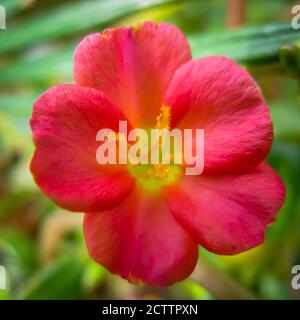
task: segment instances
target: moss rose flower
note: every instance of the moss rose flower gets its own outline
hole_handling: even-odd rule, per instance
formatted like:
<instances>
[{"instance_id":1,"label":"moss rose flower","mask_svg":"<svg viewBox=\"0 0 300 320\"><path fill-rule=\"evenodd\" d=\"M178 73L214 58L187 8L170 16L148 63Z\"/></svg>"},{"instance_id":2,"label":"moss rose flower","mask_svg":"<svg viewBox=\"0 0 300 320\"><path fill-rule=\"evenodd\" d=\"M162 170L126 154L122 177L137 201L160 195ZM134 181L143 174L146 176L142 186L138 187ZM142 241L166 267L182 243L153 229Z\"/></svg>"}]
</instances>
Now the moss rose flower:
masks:
<instances>
[{"instance_id":1,"label":"moss rose flower","mask_svg":"<svg viewBox=\"0 0 300 320\"><path fill-rule=\"evenodd\" d=\"M43 192L58 205L69 210L84 212L84 232L87 248L92 258L112 272L134 283L141 282L151 285L170 285L187 277L194 269L198 256L198 244L217 254L233 255L244 251L263 243L265 229L274 221L284 199L285 189L280 179L269 165L263 162L269 151L273 140L272 123L267 106L256 83L248 73L235 62L225 57L215 56L192 60L190 48L183 34L175 26L165 23L146 22L134 28L117 28L89 35L77 47L74 57L74 72L75 84L63 84L49 89L34 104L31 125L36 150L31 163L31 170L36 182ZM128 122L132 128L154 128L163 105L170 109L168 121L170 128L203 128L205 132L205 165L203 174L198 176L187 176L179 169L174 171L174 166L149 168L147 176L136 168L132 171L128 165L100 165L96 162L95 153L99 144L95 138L99 128L109 128L117 132L120 119Z\"/></svg>"}]
</instances>

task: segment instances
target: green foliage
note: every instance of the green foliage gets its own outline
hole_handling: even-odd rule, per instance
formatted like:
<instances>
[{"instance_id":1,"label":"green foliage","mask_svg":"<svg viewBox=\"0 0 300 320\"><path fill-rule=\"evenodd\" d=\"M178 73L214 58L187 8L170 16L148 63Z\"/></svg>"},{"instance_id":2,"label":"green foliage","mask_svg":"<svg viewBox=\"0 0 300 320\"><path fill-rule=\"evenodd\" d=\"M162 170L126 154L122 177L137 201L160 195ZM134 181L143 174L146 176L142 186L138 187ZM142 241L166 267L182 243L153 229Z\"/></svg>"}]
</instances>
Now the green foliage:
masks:
<instances>
[{"instance_id":1,"label":"green foliage","mask_svg":"<svg viewBox=\"0 0 300 320\"><path fill-rule=\"evenodd\" d=\"M24 22L21 26L17 25L0 34L0 53L26 48L39 42L43 42L71 35L106 24L114 20L139 11L155 5L161 5L167 3L176 2L173 0L151 0L147 1L131 0L124 1L122 0L103 0L101 1L79 1L63 5L51 10L34 16Z\"/></svg>"},{"instance_id":2,"label":"green foliage","mask_svg":"<svg viewBox=\"0 0 300 320\"><path fill-rule=\"evenodd\" d=\"M47 219L56 213L57 207L37 190L28 169L33 150L29 127L32 104L37 97L50 86L65 82L73 82L73 55L74 49L83 36L91 32L99 32L108 27L123 24L127 25L145 20L168 21L174 23L184 31L192 47L193 56L197 58L209 55L226 55L244 65L258 82L270 108L274 124L275 140L272 150L267 160L281 175L287 188L287 200L279 215L277 223L273 224L267 232L264 245L235 257L220 257L202 250L202 256L208 259L259 298L272 299L297 298L296 293L290 289L290 271L292 264L300 264L300 181L300 108L299 104L300 30L293 30L290 24L289 1L279 0L269 5L266 1L254 0L248 2L246 27L230 31L224 29L226 10L225 1L215 0L209 2L192 0L129 0L43 1L1 0L7 11L7 30L0 30L0 231L0 264L4 264L8 271L8 289L0 292L0 299L23 299L126 298L138 295L139 297L213 299L213 295L189 279L166 290L137 289L110 275L101 267L88 258L79 227L61 236L52 255L43 260L47 246Z\"/></svg>"},{"instance_id":3,"label":"green foliage","mask_svg":"<svg viewBox=\"0 0 300 320\"><path fill-rule=\"evenodd\" d=\"M278 51L281 45L296 40L300 38L300 30L293 30L290 23L276 23L240 29L236 30L217 33L207 33L203 36L194 35L190 39L190 41L195 57L198 57L212 55L222 55L227 56L239 62L251 65L271 63L279 61L279 55Z\"/></svg>"},{"instance_id":4,"label":"green foliage","mask_svg":"<svg viewBox=\"0 0 300 320\"><path fill-rule=\"evenodd\" d=\"M49 265L38 271L17 291L17 298L22 299L77 299L82 298L80 285L83 272L83 264L76 256L70 255L65 255Z\"/></svg>"}]
</instances>

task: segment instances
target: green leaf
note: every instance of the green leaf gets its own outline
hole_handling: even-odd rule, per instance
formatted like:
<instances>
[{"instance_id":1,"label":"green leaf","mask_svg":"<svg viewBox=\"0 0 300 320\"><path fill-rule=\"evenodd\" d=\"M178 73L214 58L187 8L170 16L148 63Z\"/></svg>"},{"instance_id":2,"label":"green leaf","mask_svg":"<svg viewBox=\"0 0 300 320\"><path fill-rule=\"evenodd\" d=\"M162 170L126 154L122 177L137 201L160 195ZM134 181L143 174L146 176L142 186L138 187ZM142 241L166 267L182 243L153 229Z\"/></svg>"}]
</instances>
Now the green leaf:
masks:
<instances>
[{"instance_id":1,"label":"green leaf","mask_svg":"<svg viewBox=\"0 0 300 320\"><path fill-rule=\"evenodd\" d=\"M1 234L1 246L4 250L9 255L8 260L13 259L18 262L16 263L21 265L24 270L32 270L36 265L36 258L35 254L36 250L35 251L36 244L27 234L16 229L6 229L2 229Z\"/></svg>"},{"instance_id":2,"label":"green leaf","mask_svg":"<svg viewBox=\"0 0 300 320\"><path fill-rule=\"evenodd\" d=\"M79 42L79 39L76 44L70 45L62 49L50 52L49 51L42 55L42 56L30 59L20 59L13 64L10 64L4 67L0 68L0 84L6 85L6 86L14 84L30 84L48 86L60 82L68 82L72 80L73 66L73 53L77 43ZM0 100L0 109L3 101Z\"/></svg>"},{"instance_id":3,"label":"green leaf","mask_svg":"<svg viewBox=\"0 0 300 320\"><path fill-rule=\"evenodd\" d=\"M278 49L282 44L300 39L300 30L295 30L291 29L289 24L283 23L265 25L258 27L245 28L237 30L218 33L213 33L203 36L197 34L189 36L188 39L192 48L193 56L196 58L209 55L225 55L241 63L246 63L252 65L279 61ZM34 59L20 60L16 63L0 68L0 84L6 85L27 83L26 84L52 85L59 82L68 82L72 81L73 64L73 52L79 40L77 42L65 48L52 52L48 52L42 56Z\"/></svg>"},{"instance_id":4,"label":"green leaf","mask_svg":"<svg viewBox=\"0 0 300 320\"><path fill-rule=\"evenodd\" d=\"M248 27L235 30L217 33L208 33L204 36L194 35L189 38L193 53L196 58L213 55L223 55L231 58L241 63L245 63L251 65L274 62L279 62L279 47L283 44L297 40L300 40L300 30L296 30L292 29L290 23L278 23L252 27Z\"/></svg>"},{"instance_id":5,"label":"green leaf","mask_svg":"<svg viewBox=\"0 0 300 320\"><path fill-rule=\"evenodd\" d=\"M17 0L2 0L0 4L5 7L6 13L6 17L8 17L12 16L17 13L21 11L25 8L26 8L33 4L32 3L31 1Z\"/></svg>"},{"instance_id":6,"label":"green leaf","mask_svg":"<svg viewBox=\"0 0 300 320\"><path fill-rule=\"evenodd\" d=\"M105 276L107 273L106 269L89 258L88 259L84 271L82 279L82 286L84 291L86 292L90 292L99 286L100 283L104 281Z\"/></svg>"},{"instance_id":7,"label":"green leaf","mask_svg":"<svg viewBox=\"0 0 300 320\"><path fill-rule=\"evenodd\" d=\"M23 285L17 290L17 299L38 299L42 300L49 299L76 299L81 298L80 287L81 279L84 266L80 258L74 255L64 255L64 256L38 271Z\"/></svg>"},{"instance_id":8,"label":"green leaf","mask_svg":"<svg viewBox=\"0 0 300 320\"><path fill-rule=\"evenodd\" d=\"M289 141L300 142L300 110L296 103L292 104L285 101L281 101L276 103L272 103L272 107L270 109L272 118L274 125L275 136L277 140L282 140Z\"/></svg>"},{"instance_id":9,"label":"green leaf","mask_svg":"<svg viewBox=\"0 0 300 320\"><path fill-rule=\"evenodd\" d=\"M37 16L31 17L25 22L14 27L7 28L5 31L0 33L0 53L16 50L34 45L41 42L46 42L51 40L78 33L88 29L103 25L113 20L139 11L153 6L176 2L179 0L150 0L146 1L134 0L105 0L101 1L87 1L73 2L69 4L62 5L54 9L47 13L39 13Z\"/></svg>"},{"instance_id":10,"label":"green leaf","mask_svg":"<svg viewBox=\"0 0 300 320\"><path fill-rule=\"evenodd\" d=\"M37 264L36 249L36 242L26 234L26 233L15 228L10 227L3 228L3 226L1 230L0 247L0 264L5 266L7 271L7 281L8 287L7 289L10 295L14 289L35 270Z\"/></svg>"},{"instance_id":11,"label":"green leaf","mask_svg":"<svg viewBox=\"0 0 300 320\"><path fill-rule=\"evenodd\" d=\"M31 91L25 91L24 93L12 94L0 94L0 110L7 115L11 116L15 118L20 118L24 117L29 118L31 114L31 109L32 105L35 100L39 95L39 92Z\"/></svg>"}]
</instances>

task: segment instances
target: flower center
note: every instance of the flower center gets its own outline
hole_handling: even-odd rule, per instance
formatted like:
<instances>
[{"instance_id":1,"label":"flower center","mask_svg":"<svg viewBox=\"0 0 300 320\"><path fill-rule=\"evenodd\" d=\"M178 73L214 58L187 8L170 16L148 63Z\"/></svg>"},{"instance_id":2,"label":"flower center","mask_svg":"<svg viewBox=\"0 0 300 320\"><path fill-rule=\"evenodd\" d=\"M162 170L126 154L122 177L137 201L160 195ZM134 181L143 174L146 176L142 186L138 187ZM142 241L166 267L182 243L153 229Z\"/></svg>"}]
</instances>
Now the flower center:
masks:
<instances>
[{"instance_id":1,"label":"flower center","mask_svg":"<svg viewBox=\"0 0 300 320\"><path fill-rule=\"evenodd\" d=\"M179 165L172 165L174 164L166 165L162 164L154 165L148 164L150 165L141 165L143 164L134 166L129 164L129 170L132 175L135 176L137 184L145 191L150 194L155 194L159 192L164 186L175 184L179 179L182 174L182 167Z\"/></svg>"},{"instance_id":2,"label":"flower center","mask_svg":"<svg viewBox=\"0 0 300 320\"><path fill-rule=\"evenodd\" d=\"M157 164L147 164L129 165L129 170L132 175L136 177L137 182L139 186L143 188L148 193L154 194L160 191L163 186L170 185L176 183L180 177L182 173L182 169L181 165L171 164L172 158L173 158L172 153L165 156L162 152L162 143L164 143L160 140L153 144L159 149L161 161ZM160 114L156 118L156 122L155 129L165 129L170 130L171 122L171 111L169 106L162 105ZM162 163L163 157L170 157L170 164L166 164ZM148 151L151 153L151 150Z\"/></svg>"}]
</instances>

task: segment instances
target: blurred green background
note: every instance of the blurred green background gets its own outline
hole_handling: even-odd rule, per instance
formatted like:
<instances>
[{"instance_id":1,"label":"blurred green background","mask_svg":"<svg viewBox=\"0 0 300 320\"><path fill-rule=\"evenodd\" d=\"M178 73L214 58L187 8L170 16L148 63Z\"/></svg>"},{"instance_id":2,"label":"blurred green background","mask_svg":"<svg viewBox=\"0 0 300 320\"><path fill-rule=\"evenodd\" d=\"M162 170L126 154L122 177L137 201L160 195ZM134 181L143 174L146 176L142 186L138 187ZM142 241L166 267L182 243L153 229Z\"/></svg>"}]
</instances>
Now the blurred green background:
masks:
<instances>
[{"instance_id":1,"label":"blurred green background","mask_svg":"<svg viewBox=\"0 0 300 320\"><path fill-rule=\"evenodd\" d=\"M217 256L200 249L200 259L209 263L204 276L208 278L217 271L219 276L214 280L226 296L226 280L233 286L242 288L255 297L263 299L300 299L300 292L291 288L291 266L300 263L300 115L299 87L300 67L300 31L291 29L291 9L298 1L279 0L273 1L226 1L134 0L68 1L0 0L0 4L6 8L7 20L7 30L0 30L0 264L7 268L7 290L0 290L0 299L166 299L213 299L225 297L211 289L210 280L198 283L189 279L168 288L134 287L118 277L112 275L96 264L88 257L82 236L82 215L69 213L55 206L36 187L28 169L33 147L29 125L32 103L47 88L57 83L72 82L72 55L75 47L83 36L91 32L100 31L107 27L122 25L131 25L144 20L168 21L180 27L185 33L191 45L194 58L209 55L225 55L234 59L247 68L259 83L270 108L274 123L275 139L268 161L280 174L287 188L287 198L276 223L267 230L265 243L257 248L233 257Z\"/></svg>"}]
</instances>

